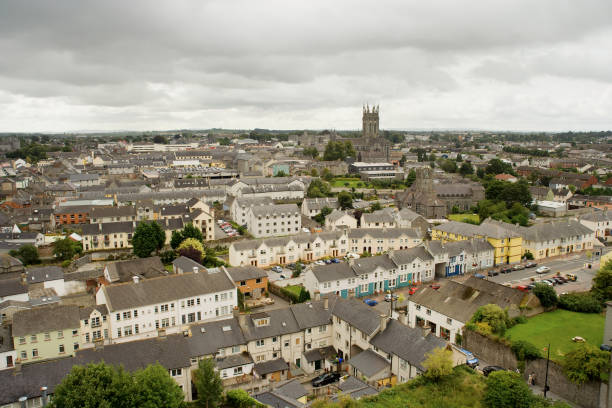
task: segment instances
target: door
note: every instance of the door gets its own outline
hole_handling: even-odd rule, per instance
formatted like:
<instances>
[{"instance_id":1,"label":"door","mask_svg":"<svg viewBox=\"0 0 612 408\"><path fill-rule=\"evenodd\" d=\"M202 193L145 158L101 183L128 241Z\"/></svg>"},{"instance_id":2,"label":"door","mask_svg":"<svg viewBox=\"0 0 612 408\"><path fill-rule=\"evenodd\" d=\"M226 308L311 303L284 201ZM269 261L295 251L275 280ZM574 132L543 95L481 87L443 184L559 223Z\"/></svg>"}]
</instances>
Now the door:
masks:
<instances>
[{"instance_id":1,"label":"door","mask_svg":"<svg viewBox=\"0 0 612 408\"><path fill-rule=\"evenodd\" d=\"M7 356L6 359L6 363L7 367L12 367L13 365L13 357L11 356Z\"/></svg>"},{"instance_id":2,"label":"door","mask_svg":"<svg viewBox=\"0 0 612 408\"><path fill-rule=\"evenodd\" d=\"M321 368L321 360L317 360L314 362L314 366L315 370L320 370Z\"/></svg>"},{"instance_id":3,"label":"door","mask_svg":"<svg viewBox=\"0 0 612 408\"><path fill-rule=\"evenodd\" d=\"M301 359L299 358L298 357L295 361L296 366L299 368L301 365Z\"/></svg>"}]
</instances>

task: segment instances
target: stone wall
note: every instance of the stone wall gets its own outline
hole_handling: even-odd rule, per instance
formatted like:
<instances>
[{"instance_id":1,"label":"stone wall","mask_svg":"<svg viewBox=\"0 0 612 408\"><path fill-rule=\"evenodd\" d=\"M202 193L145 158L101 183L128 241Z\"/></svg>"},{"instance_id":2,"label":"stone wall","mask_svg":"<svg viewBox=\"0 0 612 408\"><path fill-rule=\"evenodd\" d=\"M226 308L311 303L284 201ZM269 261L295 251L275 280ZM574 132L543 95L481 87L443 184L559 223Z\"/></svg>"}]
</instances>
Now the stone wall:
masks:
<instances>
[{"instance_id":1,"label":"stone wall","mask_svg":"<svg viewBox=\"0 0 612 408\"><path fill-rule=\"evenodd\" d=\"M596 382L585 383L579 386L569 381L560 365L551 361L549 364L548 383L551 392L583 408L607 408L607 385ZM512 370L516 370L518 365L517 359L509 346L490 339L473 331L465 329L463 339L463 347L471 352L484 363L488 365L497 365ZM527 361L525 365L524 378L528 378L529 374L536 373L536 385L543 388L546 374L546 359L539 359L534 361Z\"/></svg>"}]
</instances>

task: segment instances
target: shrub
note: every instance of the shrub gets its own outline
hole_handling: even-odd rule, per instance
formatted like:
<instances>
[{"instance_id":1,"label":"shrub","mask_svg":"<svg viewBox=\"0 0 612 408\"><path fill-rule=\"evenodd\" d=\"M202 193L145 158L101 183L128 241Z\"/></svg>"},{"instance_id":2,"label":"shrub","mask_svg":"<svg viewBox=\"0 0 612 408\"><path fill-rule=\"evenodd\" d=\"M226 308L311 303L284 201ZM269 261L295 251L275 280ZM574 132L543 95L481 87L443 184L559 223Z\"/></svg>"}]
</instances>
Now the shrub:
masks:
<instances>
[{"instance_id":1,"label":"shrub","mask_svg":"<svg viewBox=\"0 0 612 408\"><path fill-rule=\"evenodd\" d=\"M235 389L229 390L226 394L226 399L227 405L233 408L252 408L250 407L262 408L266 406L259 402L249 395L245 390L241 389Z\"/></svg>"},{"instance_id":2,"label":"shrub","mask_svg":"<svg viewBox=\"0 0 612 408\"><path fill-rule=\"evenodd\" d=\"M526 383L518 373L507 371L498 371L492 373L487 377L486 384L486 388L483 402L486 407L493 408L530 408L533 398L531 391Z\"/></svg>"},{"instance_id":3,"label":"shrub","mask_svg":"<svg viewBox=\"0 0 612 408\"><path fill-rule=\"evenodd\" d=\"M166 250L168 251L165 251L160 254L160 258L163 264L167 264L166 265L171 263L176 259L176 255L175 251L171 250Z\"/></svg>"},{"instance_id":4,"label":"shrub","mask_svg":"<svg viewBox=\"0 0 612 408\"><path fill-rule=\"evenodd\" d=\"M570 381L580 385L587 381L593 381L597 380L606 381L610 370L610 352L600 350L588 344L582 344L580 347L567 353L564 359L564 366L565 372Z\"/></svg>"},{"instance_id":5,"label":"shrub","mask_svg":"<svg viewBox=\"0 0 612 408\"><path fill-rule=\"evenodd\" d=\"M553 287L543 283L537 283L533 289L533 293L540 301L543 307L552 307L556 305L558 300L557 295Z\"/></svg>"},{"instance_id":6,"label":"shrub","mask_svg":"<svg viewBox=\"0 0 612 408\"><path fill-rule=\"evenodd\" d=\"M424 374L425 377L433 381L437 381L452 374L453 370L452 351L440 348L437 348L426 354L426 358L423 365L426 370Z\"/></svg>"},{"instance_id":7,"label":"shrub","mask_svg":"<svg viewBox=\"0 0 612 408\"><path fill-rule=\"evenodd\" d=\"M536 346L531 343L527 341L521 340L512 342L511 348L518 360L534 360L541 357L540 351Z\"/></svg>"},{"instance_id":8,"label":"shrub","mask_svg":"<svg viewBox=\"0 0 612 408\"><path fill-rule=\"evenodd\" d=\"M498 335L504 335L507 328L508 319L507 312L499 307L498 305L493 304L489 304L484 306L479 307L472 317L471 322L476 324L479 330L483 334L489 334L487 328L483 323L489 326L491 332Z\"/></svg>"},{"instance_id":9,"label":"shrub","mask_svg":"<svg viewBox=\"0 0 612 408\"><path fill-rule=\"evenodd\" d=\"M589 313L601 313L602 309L601 303L599 301L593 293L571 293L569 294L561 295L558 301L558 305L560 308L576 312Z\"/></svg>"},{"instance_id":10,"label":"shrub","mask_svg":"<svg viewBox=\"0 0 612 408\"><path fill-rule=\"evenodd\" d=\"M62 268L66 268L69 267L72 261L70 260L63 260L61 264Z\"/></svg>"},{"instance_id":11,"label":"shrub","mask_svg":"<svg viewBox=\"0 0 612 408\"><path fill-rule=\"evenodd\" d=\"M514 326L518 324L523 324L527 323L527 320L525 316L517 316L511 319L510 320L510 327Z\"/></svg>"}]
</instances>

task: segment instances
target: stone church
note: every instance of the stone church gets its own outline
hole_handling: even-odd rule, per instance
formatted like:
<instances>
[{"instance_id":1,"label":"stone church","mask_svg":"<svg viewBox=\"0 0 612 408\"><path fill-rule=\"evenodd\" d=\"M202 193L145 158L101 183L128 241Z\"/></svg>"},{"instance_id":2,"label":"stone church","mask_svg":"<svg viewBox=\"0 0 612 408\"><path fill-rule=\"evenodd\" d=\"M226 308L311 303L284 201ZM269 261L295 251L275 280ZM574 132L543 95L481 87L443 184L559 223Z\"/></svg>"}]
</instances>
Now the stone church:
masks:
<instances>
[{"instance_id":1,"label":"stone church","mask_svg":"<svg viewBox=\"0 0 612 408\"><path fill-rule=\"evenodd\" d=\"M390 151L391 143L386 139L380 136L379 131L379 106L372 106L366 105L363 107L362 120L362 137L358 138L338 138L334 137L334 140L349 141L351 142L357 154L356 160L360 162L389 162L390 158Z\"/></svg>"}]
</instances>

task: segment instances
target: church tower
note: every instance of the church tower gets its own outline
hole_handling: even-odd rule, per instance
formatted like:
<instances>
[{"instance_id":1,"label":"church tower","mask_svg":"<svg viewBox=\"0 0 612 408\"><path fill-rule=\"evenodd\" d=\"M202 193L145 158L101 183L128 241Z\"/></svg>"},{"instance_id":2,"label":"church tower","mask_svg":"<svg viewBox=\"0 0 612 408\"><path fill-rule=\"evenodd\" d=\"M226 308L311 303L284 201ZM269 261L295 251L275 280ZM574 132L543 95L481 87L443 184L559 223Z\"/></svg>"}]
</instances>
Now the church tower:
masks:
<instances>
[{"instance_id":1,"label":"church tower","mask_svg":"<svg viewBox=\"0 0 612 408\"><path fill-rule=\"evenodd\" d=\"M371 140L379 138L379 106L374 106L370 109L368 105L363 106L363 113L362 120L363 126L362 130L363 134L362 137L367 140Z\"/></svg>"}]
</instances>

